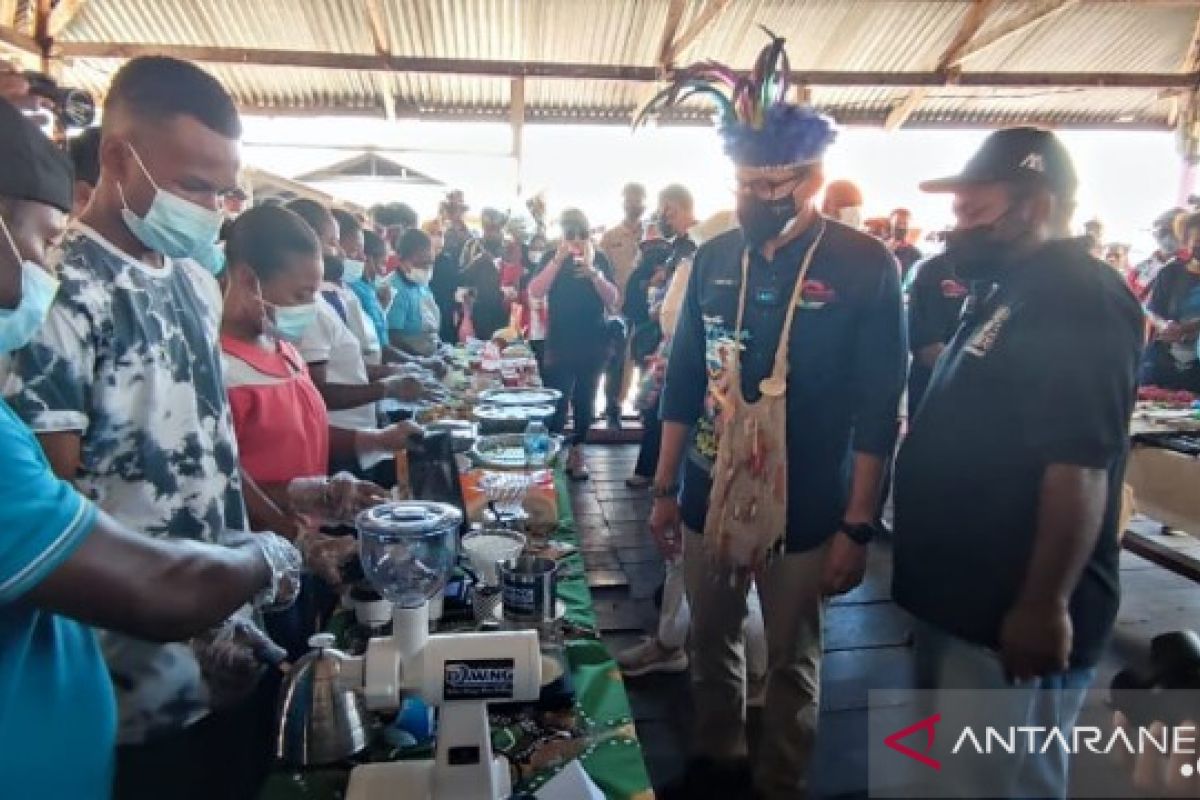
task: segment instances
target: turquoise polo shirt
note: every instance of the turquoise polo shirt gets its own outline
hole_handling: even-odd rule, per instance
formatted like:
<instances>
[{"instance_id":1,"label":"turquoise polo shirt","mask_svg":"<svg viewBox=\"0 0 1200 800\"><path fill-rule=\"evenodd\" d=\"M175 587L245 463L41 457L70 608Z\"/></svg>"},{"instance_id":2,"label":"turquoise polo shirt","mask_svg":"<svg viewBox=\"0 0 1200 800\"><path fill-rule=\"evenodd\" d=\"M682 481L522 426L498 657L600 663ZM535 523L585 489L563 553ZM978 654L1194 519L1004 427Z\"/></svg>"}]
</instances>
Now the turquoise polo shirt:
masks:
<instances>
[{"instance_id":1,"label":"turquoise polo shirt","mask_svg":"<svg viewBox=\"0 0 1200 800\"><path fill-rule=\"evenodd\" d=\"M55 477L35 437L4 402L0 400L0 796L46 800L88 800L111 796L117 712L112 685L92 629L72 620L30 606L21 599L65 561L93 529L98 511L68 484Z\"/></svg>"}]
</instances>

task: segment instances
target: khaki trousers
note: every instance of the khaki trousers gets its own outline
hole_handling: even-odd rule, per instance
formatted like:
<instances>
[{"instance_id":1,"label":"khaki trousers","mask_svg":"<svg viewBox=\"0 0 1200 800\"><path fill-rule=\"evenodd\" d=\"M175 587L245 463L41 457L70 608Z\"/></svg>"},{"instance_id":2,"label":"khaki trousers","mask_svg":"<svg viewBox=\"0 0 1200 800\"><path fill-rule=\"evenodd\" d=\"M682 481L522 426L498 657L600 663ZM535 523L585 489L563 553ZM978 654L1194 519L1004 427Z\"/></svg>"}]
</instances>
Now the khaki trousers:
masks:
<instances>
[{"instance_id":1,"label":"khaki trousers","mask_svg":"<svg viewBox=\"0 0 1200 800\"><path fill-rule=\"evenodd\" d=\"M767 679L761 742L754 767L755 789L768 799L801 798L806 794L808 768L814 744L819 710L819 689L824 599L820 590L820 577L827 545L807 552L776 557L757 579L767 641ZM711 564L704 550L702 535L684 530L684 572L692 618L690 649L695 724L693 747L694 754L723 762L748 756L746 729L746 665L743 632L747 611L748 576L733 580Z\"/></svg>"}]
</instances>

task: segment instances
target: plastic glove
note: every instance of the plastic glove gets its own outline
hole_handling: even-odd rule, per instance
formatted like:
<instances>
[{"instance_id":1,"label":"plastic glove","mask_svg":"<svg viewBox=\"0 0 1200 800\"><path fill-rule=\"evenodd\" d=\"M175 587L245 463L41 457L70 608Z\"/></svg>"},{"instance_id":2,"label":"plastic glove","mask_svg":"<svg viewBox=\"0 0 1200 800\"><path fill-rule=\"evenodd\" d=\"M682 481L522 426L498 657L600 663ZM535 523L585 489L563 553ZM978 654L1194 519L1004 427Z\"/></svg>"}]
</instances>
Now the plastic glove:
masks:
<instances>
[{"instance_id":1,"label":"plastic glove","mask_svg":"<svg viewBox=\"0 0 1200 800\"><path fill-rule=\"evenodd\" d=\"M225 543L233 547L256 547L271 571L270 583L252 600L254 607L261 610L272 611L284 610L292 605L300 591L302 566L301 554L291 542L273 532L226 532Z\"/></svg>"},{"instance_id":2,"label":"plastic glove","mask_svg":"<svg viewBox=\"0 0 1200 800\"><path fill-rule=\"evenodd\" d=\"M303 555L305 565L309 571L335 589L341 588L342 583L342 566L358 556L358 542L354 536L330 536L310 527L302 532L295 543Z\"/></svg>"},{"instance_id":3,"label":"plastic glove","mask_svg":"<svg viewBox=\"0 0 1200 800\"><path fill-rule=\"evenodd\" d=\"M227 708L239 704L253 692L268 666L281 664L287 657L286 651L277 645L250 620L242 617L231 617L219 626L192 639L191 646L209 690L211 706L215 709Z\"/></svg>"},{"instance_id":4,"label":"plastic glove","mask_svg":"<svg viewBox=\"0 0 1200 800\"><path fill-rule=\"evenodd\" d=\"M404 420L377 431L369 431L367 437L361 434L354 444L358 446L359 462L366 466L371 463L377 463L384 458L390 458L394 452L408 449L414 438L425 436L425 429L411 421Z\"/></svg>"},{"instance_id":5,"label":"plastic glove","mask_svg":"<svg viewBox=\"0 0 1200 800\"><path fill-rule=\"evenodd\" d=\"M292 511L297 514L314 517L329 525L352 525L358 514L364 510L388 501L388 495L382 488L371 482L359 480L346 471L330 477L318 476L293 479L288 486L287 492Z\"/></svg>"}]
</instances>

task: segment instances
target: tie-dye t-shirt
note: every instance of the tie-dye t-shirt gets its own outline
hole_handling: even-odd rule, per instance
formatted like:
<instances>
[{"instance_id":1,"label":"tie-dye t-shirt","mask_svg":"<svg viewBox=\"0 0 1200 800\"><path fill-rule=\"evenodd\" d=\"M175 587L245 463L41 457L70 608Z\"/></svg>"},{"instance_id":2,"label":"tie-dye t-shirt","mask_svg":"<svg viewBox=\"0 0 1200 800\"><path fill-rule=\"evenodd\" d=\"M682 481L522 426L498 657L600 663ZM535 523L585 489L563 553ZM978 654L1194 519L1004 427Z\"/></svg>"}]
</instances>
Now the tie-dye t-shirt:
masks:
<instances>
[{"instance_id":1,"label":"tie-dye t-shirt","mask_svg":"<svg viewBox=\"0 0 1200 800\"><path fill-rule=\"evenodd\" d=\"M131 529L148 535L218 542L226 529L244 529L245 515L231 414L222 377L219 338L221 295L215 279L192 261L169 261L158 270L129 258L91 230L77 226L69 232L61 250L61 287L46 323L28 346L13 355L3 391L11 407L36 432L79 431L82 437L80 471L74 483L83 494ZM188 644L157 644L105 632L100 638L118 696L120 743L137 743L192 723L207 712L207 692Z\"/></svg>"}]
</instances>

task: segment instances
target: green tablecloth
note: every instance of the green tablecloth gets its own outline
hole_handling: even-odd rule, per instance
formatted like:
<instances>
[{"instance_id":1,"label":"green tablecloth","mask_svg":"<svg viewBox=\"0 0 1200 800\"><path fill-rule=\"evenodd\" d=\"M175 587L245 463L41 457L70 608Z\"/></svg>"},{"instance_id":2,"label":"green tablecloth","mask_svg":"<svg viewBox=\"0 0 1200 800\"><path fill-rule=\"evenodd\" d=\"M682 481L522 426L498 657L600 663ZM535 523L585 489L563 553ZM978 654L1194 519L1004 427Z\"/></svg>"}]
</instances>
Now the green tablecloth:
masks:
<instances>
[{"instance_id":1,"label":"green tablecloth","mask_svg":"<svg viewBox=\"0 0 1200 800\"><path fill-rule=\"evenodd\" d=\"M565 648L576 695L576 717L573 736L554 741L558 750L542 753L547 766L531 772L520 788L534 791L551 778L566 761L577 755L587 773L611 800L648 800L653 796L620 671L604 644L597 639L586 637L568 638ZM337 800L343 796L347 778L346 770L325 769L300 773L275 773L261 795L261 800ZM595 629L595 616L581 553L577 551L561 560L566 577L559 582L558 592L565 605L567 622L584 629ZM562 471L556 475L560 523L553 540L578 545L578 537ZM562 758L554 758L553 752L562 752Z\"/></svg>"}]
</instances>

